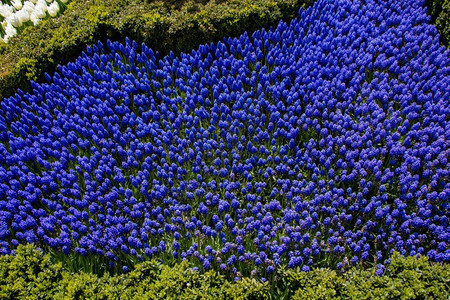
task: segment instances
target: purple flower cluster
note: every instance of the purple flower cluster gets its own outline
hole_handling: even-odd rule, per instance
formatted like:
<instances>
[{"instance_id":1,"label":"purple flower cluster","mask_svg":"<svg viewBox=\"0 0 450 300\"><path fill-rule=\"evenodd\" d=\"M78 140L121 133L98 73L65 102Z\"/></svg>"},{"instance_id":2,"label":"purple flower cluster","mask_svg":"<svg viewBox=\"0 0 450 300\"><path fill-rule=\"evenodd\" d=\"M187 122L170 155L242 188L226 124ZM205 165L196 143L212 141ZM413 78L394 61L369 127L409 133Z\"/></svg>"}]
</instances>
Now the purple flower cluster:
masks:
<instances>
[{"instance_id":1,"label":"purple flower cluster","mask_svg":"<svg viewBox=\"0 0 450 300\"><path fill-rule=\"evenodd\" d=\"M192 53L161 57L143 44L110 42L91 46L74 62L60 68L47 84L33 83L33 94L20 92L0 103L0 253L11 254L20 243L30 243L64 252L106 257L113 264L128 256L140 260L155 257L170 261L189 260L196 269L221 269L239 280L242 272L269 276L281 264L309 271L311 267L323 264L340 269L356 264L377 263L380 275L394 250L406 255L426 255L433 261L450 261L449 201L450 197L450 54L439 44L436 29L430 25L422 0L380 1L320 0L288 24L282 22L274 29L262 30L202 46Z\"/></svg>"}]
</instances>

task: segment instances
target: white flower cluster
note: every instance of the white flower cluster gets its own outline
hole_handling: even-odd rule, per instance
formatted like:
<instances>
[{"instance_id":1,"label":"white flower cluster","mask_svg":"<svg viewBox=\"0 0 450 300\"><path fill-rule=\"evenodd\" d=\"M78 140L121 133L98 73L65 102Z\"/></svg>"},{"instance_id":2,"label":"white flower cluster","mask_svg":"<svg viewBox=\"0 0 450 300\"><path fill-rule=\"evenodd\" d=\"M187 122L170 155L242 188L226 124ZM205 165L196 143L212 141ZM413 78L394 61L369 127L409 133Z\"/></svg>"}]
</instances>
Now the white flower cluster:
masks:
<instances>
[{"instance_id":1,"label":"white flower cluster","mask_svg":"<svg viewBox=\"0 0 450 300\"><path fill-rule=\"evenodd\" d=\"M0 30L0 39L6 42L13 36L17 34L17 30L30 20L35 25L39 23L43 19L47 18L49 16L56 17L60 9L60 5L63 3L67 3L71 0L14 0L6 1L4 0L0 2L0 18L2 30Z\"/></svg>"}]
</instances>

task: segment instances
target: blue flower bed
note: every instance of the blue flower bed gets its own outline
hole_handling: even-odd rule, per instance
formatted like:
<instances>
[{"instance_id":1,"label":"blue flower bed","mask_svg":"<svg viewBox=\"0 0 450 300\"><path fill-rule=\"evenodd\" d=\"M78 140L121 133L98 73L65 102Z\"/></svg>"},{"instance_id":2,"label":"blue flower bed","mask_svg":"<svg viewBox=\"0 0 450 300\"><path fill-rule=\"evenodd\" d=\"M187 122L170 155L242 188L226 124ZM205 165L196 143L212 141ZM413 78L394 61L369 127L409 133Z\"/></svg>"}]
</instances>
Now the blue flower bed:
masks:
<instances>
[{"instance_id":1,"label":"blue flower bed","mask_svg":"<svg viewBox=\"0 0 450 300\"><path fill-rule=\"evenodd\" d=\"M90 262L102 257L113 268L127 271L129 263L157 257L168 264L187 260L197 269L217 269L239 278L243 273L268 277L280 264L308 271L311 267L326 266L343 270L350 266L378 264L378 273L382 274L392 252L397 251L404 255L427 255L431 261L450 261L449 199L450 195L450 62L449 53L439 45L436 29L431 25L422 1L319 1L312 8L299 12L299 18L270 30L263 30L203 46L189 54L171 55L161 58L148 47L127 40L125 44L110 42L91 46L73 63L59 67L59 71L44 84L33 83L33 94L18 93L0 103L0 253L11 254L19 244L30 243L61 255Z\"/></svg>"}]
</instances>

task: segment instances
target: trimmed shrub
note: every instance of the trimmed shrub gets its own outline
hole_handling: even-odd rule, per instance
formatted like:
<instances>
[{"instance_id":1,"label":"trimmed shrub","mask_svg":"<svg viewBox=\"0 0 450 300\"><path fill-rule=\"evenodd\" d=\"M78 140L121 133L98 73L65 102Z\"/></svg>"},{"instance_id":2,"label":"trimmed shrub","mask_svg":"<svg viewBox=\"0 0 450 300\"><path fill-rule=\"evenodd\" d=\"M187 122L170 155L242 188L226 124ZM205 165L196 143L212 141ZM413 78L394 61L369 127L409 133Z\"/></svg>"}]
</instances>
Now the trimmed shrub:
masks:
<instances>
[{"instance_id":1,"label":"trimmed shrub","mask_svg":"<svg viewBox=\"0 0 450 300\"><path fill-rule=\"evenodd\" d=\"M10 96L19 88L25 91L31 91L30 80L43 81L45 72L54 73L58 64L64 64L75 59L86 46L100 40L104 41L108 39L122 41L127 37L138 42L143 42L162 54L168 54L170 50L176 53L190 50L203 43L220 40L225 36L236 36L246 31L251 31L276 24L281 19L288 19L296 16L300 7L312 4L314 0L291 0L199 1L143 1L137 0L127 1L125 6L122 0L99 1L95 0L72 1L62 16L44 21L34 27L27 28L18 36L11 38L8 44L0 43L0 98Z\"/></svg>"},{"instance_id":2,"label":"trimmed shrub","mask_svg":"<svg viewBox=\"0 0 450 300\"><path fill-rule=\"evenodd\" d=\"M436 26L440 34L440 42L444 45L448 46L450 41L450 0L426 0L426 4L428 9L428 13L429 13L432 19L432 23Z\"/></svg>"},{"instance_id":3,"label":"trimmed shrub","mask_svg":"<svg viewBox=\"0 0 450 300\"><path fill-rule=\"evenodd\" d=\"M321 269L315 269L308 273L303 273L299 270L291 270L281 273L282 286L288 286L289 299L292 292L296 292L291 299L446 299L450 290L450 270L449 265L430 264L425 257L418 258L414 257L403 258L399 253L395 252L391 259L391 264L387 267L383 276L376 275L377 267L370 268L365 270L361 268L353 268L341 274L333 270Z\"/></svg>"},{"instance_id":4,"label":"trimmed shrub","mask_svg":"<svg viewBox=\"0 0 450 300\"><path fill-rule=\"evenodd\" d=\"M154 260L136 265L133 271L126 274L99 277L93 274L81 272L73 273L62 269L61 265L52 263L49 255L44 255L42 251L36 250L33 245L20 245L14 255L0 256L0 298L9 299L129 299L291 299L446 299L450 290L450 266L446 264L430 264L425 257L403 257L395 252L390 263L383 276L376 276L376 268L363 269L354 267L343 273L328 269L314 269L310 272L304 272L299 269L280 270L274 274L273 284L249 277L244 277L235 282L212 270L204 273L190 269L185 261L171 268Z\"/></svg>"},{"instance_id":5,"label":"trimmed shrub","mask_svg":"<svg viewBox=\"0 0 450 300\"><path fill-rule=\"evenodd\" d=\"M44 296L41 298L48 298L62 281L63 277L63 270L61 264L51 262L49 255L44 255L42 251L35 249L33 245L29 245L16 248L15 255L0 256L0 299L17 299L32 298L32 296Z\"/></svg>"}]
</instances>

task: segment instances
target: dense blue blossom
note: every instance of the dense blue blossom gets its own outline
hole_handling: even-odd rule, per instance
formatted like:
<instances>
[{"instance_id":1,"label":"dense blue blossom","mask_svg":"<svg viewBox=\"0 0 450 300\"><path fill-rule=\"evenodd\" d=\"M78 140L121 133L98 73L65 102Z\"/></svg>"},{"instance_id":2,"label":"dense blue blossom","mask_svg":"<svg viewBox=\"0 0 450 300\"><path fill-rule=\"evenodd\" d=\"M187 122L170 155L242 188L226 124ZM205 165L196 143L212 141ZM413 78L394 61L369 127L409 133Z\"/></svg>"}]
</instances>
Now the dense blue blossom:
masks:
<instances>
[{"instance_id":1,"label":"dense blue blossom","mask_svg":"<svg viewBox=\"0 0 450 300\"><path fill-rule=\"evenodd\" d=\"M234 275L253 270L251 274L271 274L280 263L306 271L326 260L339 270L355 264L378 263L377 274L381 276L393 250L408 255L426 255L433 261L449 261L450 137L450 54L439 44L436 29L431 25L422 1L328 1L320 0L288 24L280 22L277 27L201 46L190 53L161 57L144 44L111 42L92 45L74 62L63 66L43 84L32 83L33 93L20 92L0 103L0 253L9 255L20 243L34 243L39 247L60 250L66 255L104 255L112 267L129 259L163 258L165 262L187 260L195 267L219 269Z\"/></svg>"}]
</instances>

